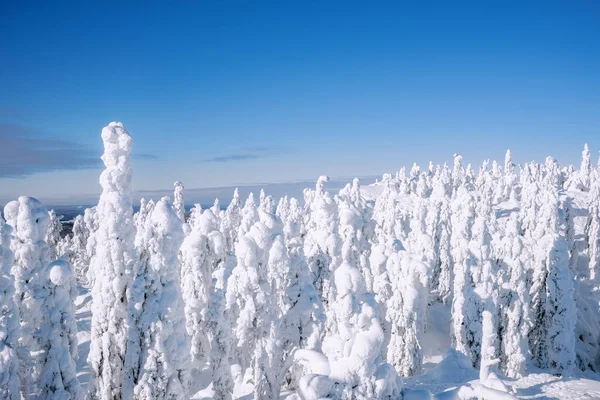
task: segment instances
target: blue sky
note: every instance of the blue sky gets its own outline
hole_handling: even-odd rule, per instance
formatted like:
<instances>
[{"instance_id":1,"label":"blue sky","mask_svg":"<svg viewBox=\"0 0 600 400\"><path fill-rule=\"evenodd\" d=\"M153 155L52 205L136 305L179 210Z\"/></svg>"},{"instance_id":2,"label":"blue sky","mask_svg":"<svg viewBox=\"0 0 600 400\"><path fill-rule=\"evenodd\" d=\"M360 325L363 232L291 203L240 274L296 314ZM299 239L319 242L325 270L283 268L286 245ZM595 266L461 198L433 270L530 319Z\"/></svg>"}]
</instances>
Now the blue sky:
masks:
<instances>
[{"instance_id":1,"label":"blue sky","mask_svg":"<svg viewBox=\"0 0 600 400\"><path fill-rule=\"evenodd\" d=\"M61 1L53 3L15 2L3 5L0 16L0 199L28 193L50 203L59 197L76 203L99 192L100 129L114 119L124 122L134 139L135 188L139 191L169 189L175 180L182 180L189 189L280 182L314 181L321 174L340 177L380 175L414 163L451 161L453 152L462 152L467 162L479 163L485 158L503 159L505 150L510 147L518 163L551 155L563 163L578 163L583 143L588 142L596 157L600 145L600 2L377 2L377 7L367 7L367 2L291 2L217 1L169 3L160 1L116 3Z\"/></svg>"}]
</instances>

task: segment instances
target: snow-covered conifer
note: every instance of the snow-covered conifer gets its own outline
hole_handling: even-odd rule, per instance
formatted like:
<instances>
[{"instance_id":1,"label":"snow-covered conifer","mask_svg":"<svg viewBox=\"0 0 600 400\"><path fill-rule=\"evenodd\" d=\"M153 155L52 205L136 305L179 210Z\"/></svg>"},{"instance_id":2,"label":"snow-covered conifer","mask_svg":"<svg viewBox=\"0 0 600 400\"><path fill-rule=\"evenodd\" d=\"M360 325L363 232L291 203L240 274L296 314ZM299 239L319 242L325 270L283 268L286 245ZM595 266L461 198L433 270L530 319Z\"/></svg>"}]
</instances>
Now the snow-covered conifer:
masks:
<instances>
[{"instance_id":1,"label":"snow-covered conifer","mask_svg":"<svg viewBox=\"0 0 600 400\"><path fill-rule=\"evenodd\" d=\"M527 334L531 328L531 318L529 310L530 303L526 277L527 263L530 258L530 254L524 242L521 232L520 215L514 212L510 217L505 229L505 235L502 240L503 250L502 258L505 266L506 279L500 293L500 302L503 311L501 318L502 335L501 340L501 367L505 375L512 378L518 378L524 375L529 355L529 348L527 340Z\"/></svg>"},{"instance_id":2,"label":"snow-covered conifer","mask_svg":"<svg viewBox=\"0 0 600 400\"><path fill-rule=\"evenodd\" d=\"M14 298L14 279L11 273L11 269L13 262L13 254L10 248L10 241L11 227L6 224L3 217L0 214L0 331L0 397L9 400L18 400L21 398L20 391L20 381L19 370L20 366L18 354L19 339L20 335L19 310Z\"/></svg>"},{"instance_id":3,"label":"snow-covered conifer","mask_svg":"<svg viewBox=\"0 0 600 400\"><path fill-rule=\"evenodd\" d=\"M186 399L189 395L189 344L185 330L185 322L184 307L180 289L178 251L183 239L182 223L172 207L168 198L162 198L155 206L145 225L143 244L140 250L140 260L131 290L129 309L129 325L123 389L123 398L142 399L168 398L173 399Z\"/></svg>"},{"instance_id":4,"label":"snow-covered conifer","mask_svg":"<svg viewBox=\"0 0 600 400\"><path fill-rule=\"evenodd\" d=\"M182 182L176 181L174 184L174 194L173 207L178 218L185 224L185 216L184 193L184 186Z\"/></svg>"},{"instance_id":5,"label":"snow-covered conifer","mask_svg":"<svg viewBox=\"0 0 600 400\"><path fill-rule=\"evenodd\" d=\"M230 318L225 303L224 295L222 289L218 289L211 297L207 316L207 330L211 346L209 357L209 364L212 370L213 385L214 397L219 399L228 400L232 398L232 394L234 387L229 359L231 344L231 333Z\"/></svg>"},{"instance_id":6,"label":"snow-covered conifer","mask_svg":"<svg viewBox=\"0 0 600 400\"><path fill-rule=\"evenodd\" d=\"M214 292L213 281L213 273L220 269L225 260L225 240L222 233L218 231L217 220L211 210L206 210L199 217L190 233L185 239L181 247L181 281L183 297L185 305L186 329L190 339L192 360L201 364L207 361L210 347L207 335L207 314L209 310L210 299Z\"/></svg>"},{"instance_id":7,"label":"snow-covered conifer","mask_svg":"<svg viewBox=\"0 0 600 400\"><path fill-rule=\"evenodd\" d=\"M590 174L592 169L591 166L591 156L589 148L587 143L586 143L582 152L582 159L580 171L579 170L581 184L585 190L589 189L590 185Z\"/></svg>"},{"instance_id":8,"label":"snow-covered conifer","mask_svg":"<svg viewBox=\"0 0 600 400\"><path fill-rule=\"evenodd\" d=\"M48 293L48 280L49 248L45 241L49 220L48 212L40 202L34 198L22 196L6 205L4 211L7 223L13 227L11 242L11 249L14 254L14 263L11 271L15 279L15 298L20 310L21 335L19 339L19 343L23 351L20 355L21 365L20 373L22 397L28 398L30 393L35 395L38 389L37 385L43 354L41 344L40 330L43 323L43 303Z\"/></svg>"},{"instance_id":9,"label":"snow-covered conifer","mask_svg":"<svg viewBox=\"0 0 600 400\"><path fill-rule=\"evenodd\" d=\"M61 240L61 233L63 228L61 220L62 216L58 216L54 210L49 210L49 223L47 232L45 240L48 244L50 253L49 256L51 261L58 259L63 254L59 254L59 244Z\"/></svg>"},{"instance_id":10,"label":"snow-covered conifer","mask_svg":"<svg viewBox=\"0 0 600 400\"><path fill-rule=\"evenodd\" d=\"M55 400L70 399L74 400L83 398L77 376L75 362L78 356L77 324L75 318L75 307L71 293L74 280L71 263L63 260L56 260L49 265L49 289L43 305L43 325L41 331L41 341L44 353L41 365L41 373L39 385L39 399Z\"/></svg>"},{"instance_id":11,"label":"snow-covered conifer","mask_svg":"<svg viewBox=\"0 0 600 400\"><path fill-rule=\"evenodd\" d=\"M230 254L233 254L235 249L235 242L237 241L238 229L241 222L241 217L240 213L241 209L241 203L238 189L236 188L234 192L233 197L223 216L220 229L227 241L227 248Z\"/></svg>"},{"instance_id":12,"label":"snow-covered conifer","mask_svg":"<svg viewBox=\"0 0 600 400\"><path fill-rule=\"evenodd\" d=\"M97 209L99 227L92 235L96 250L91 261L90 274L95 276L92 292L92 311L90 351L88 357L91 377L88 395L90 399L122 399L123 364L127 345L128 313L128 291L132 281L136 259L134 244L135 230L133 223L133 212L131 200L131 159L130 155L132 140L122 123L112 122L101 131L104 144L104 152L102 159L106 167L100 177L100 183L103 189Z\"/></svg>"},{"instance_id":13,"label":"snow-covered conifer","mask_svg":"<svg viewBox=\"0 0 600 400\"><path fill-rule=\"evenodd\" d=\"M392 294L386 305L387 312L386 319L390 328L390 336L386 358L401 376L412 376L418 374L421 368L423 359L421 342L425 327L425 319L428 294L428 275L427 266L404 250L400 250L389 257L387 270L389 271L392 289Z\"/></svg>"},{"instance_id":14,"label":"snow-covered conifer","mask_svg":"<svg viewBox=\"0 0 600 400\"><path fill-rule=\"evenodd\" d=\"M315 191L305 190L305 200L309 217L306 228L307 232L304 244L304 250L312 277L313 284L322 300L326 313L329 304L335 296L333 288L332 275L339 261L339 233L338 229L339 221L337 204L325 189L325 183L330 180L326 175L318 178Z\"/></svg>"},{"instance_id":15,"label":"snow-covered conifer","mask_svg":"<svg viewBox=\"0 0 600 400\"><path fill-rule=\"evenodd\" d=\"M600 271L600 173L596 169L592 175L591 183L590 198L588 209L588 218L586 226L586 236L588 247L589 271L589 276L590 280L594 280Z\"/></svg>"}]
</instances>

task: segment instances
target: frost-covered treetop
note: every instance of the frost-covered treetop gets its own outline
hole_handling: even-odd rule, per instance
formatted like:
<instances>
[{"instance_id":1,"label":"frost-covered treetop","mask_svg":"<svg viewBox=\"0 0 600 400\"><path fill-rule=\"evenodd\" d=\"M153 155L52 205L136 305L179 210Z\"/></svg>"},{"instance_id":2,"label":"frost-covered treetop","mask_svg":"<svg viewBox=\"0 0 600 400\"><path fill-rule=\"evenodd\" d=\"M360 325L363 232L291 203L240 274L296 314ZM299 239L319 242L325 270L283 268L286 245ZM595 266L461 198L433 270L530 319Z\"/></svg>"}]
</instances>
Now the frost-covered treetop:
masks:
<instances>
[{"instance_id":1,"label":"frost-covered treetop","mask_svg":"<svg viewBox=\"0 0 600 400\"><path fill-rule=\"evenodd\" d=\"M319 177L316 184L316 192L319 196L320 195L325 193L325 183L329 182L330 180L329 176L323 175Z\"/></svg>"},{"instance_id":2,"label":"frost-covered treetop","mask_svg":"<svg viewBox=\"0 0 600 400\"><path fill-rule=\"evenodd\" d=\"M130 154L132 146L132 140L130 136L122 123L118 122L112 122L103 129L101 136L104 143L104 153L101 157L106 167L100 177L100 183L104 190L115 191L123 194L129 196L131 188L131 171Z\"/></svg>"},{"instance_id":3,"label":"frost-covered treetop","mask_svg":"<svg viewBox=\"0 0 600 400\"><path fill-rule=\"evenodd\" d=\"M16 236L22 241L31 241L35 242L44 240L48 228L49 220L49 215L47 210L40 201L32 197L21 196L18 200L12 201L5 206L4 211L6 222L14 228Z\"/></svg>"}]
</instances>

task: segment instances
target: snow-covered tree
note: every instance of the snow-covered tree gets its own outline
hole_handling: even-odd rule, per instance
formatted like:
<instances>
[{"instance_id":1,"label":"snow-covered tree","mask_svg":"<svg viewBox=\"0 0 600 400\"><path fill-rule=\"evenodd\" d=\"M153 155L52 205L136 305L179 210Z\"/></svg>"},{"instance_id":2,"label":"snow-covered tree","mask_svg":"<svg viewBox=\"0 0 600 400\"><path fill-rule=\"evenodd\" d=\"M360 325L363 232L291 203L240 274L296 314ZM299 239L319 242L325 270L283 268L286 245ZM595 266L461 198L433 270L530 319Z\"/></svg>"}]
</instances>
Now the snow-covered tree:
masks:
<instances>
[{"instance_id":1,"label":"snow-covered tree","mask_svg":"<svg viewBox=\"0 0 600 400\"><path fill-rule=\"evenodd\" d=\"M45 240L48 244L50 253L49 255L51 261L58 259L63 254L59 254L59 245L61 241L61 233L63 228L61 220L62 216L58 216L54 210L49 210L49 223L47 232Z\"/></svg>"},{"instance_id":2,"label":"snow-covered tree","mask_svg":"<svg viewBox=\"0 0 600 400\"><path fill-rule=\"evenodd\" d=\"M586 237L588 246L589 272L589 276L590 280L594 280L597 274L600 270L600 174L596 169L592 175L591 183L590 198L588 209L588 218L586 226Z\"/></svg>"},{"instance_id":3,"label":"snow-covered tree","mask_svg":"<svg viewBox=\"0 0 600 400\"><path fill-rule=\"evenodd\" d=\"M131 289L129 308L129 325L123 389L123 398L132 399L154 399L158 398L185 399L189 398L189 344L185 329L184 307L180 289L178 251L183 239L182 223L172 206L168 198L162 198L155 206L144 227L143 243L140 249L140 260Z\"/></svg>"},{"instance_id":4,"label":"snow-covered tree","mask_svg":"<svg viewBox=\"0 0 600 400\"><path fill-rule=\"evenodd\" d=\"M77 376L75 363L78 357L77 323L75 319L75 307L72 296L72 289L74 281L71 263L63 260L56 260L49 265L49 291L43 305L43 313L44 319L41 331L41 337L44 354L41 365L41 373L39 385L39 398L48 400L79 399L83 398Z\"/></svg>"},{"instance_id":5,"label":"snow-covered tree","mask_svg":"<svg viewBox=\"0 0 600 400\"><path fill-rule=\"evenodd\" d=\"M584 189L589 189L590 185L590 174L592 169L591 166L591 157L589 148L587 143L586 143L582 152L582 159L581 166L579 174L580 174L580 180L582 185Z\"/></svg>"},{"instance_id":6,"label":"snow-covered tree","mask_svg":"<svg viewBox=\"0 0 600 400\"><path fill-rule=\"evenodd\" d=\"M472 268L476 262L468 247L472 237L472 227L474 218L473 201L472 196L464 187L460 187L453 202L452 230L452 255L454 262L453 298L451 314L452 318L451 334L454 348L468 357L475 366L479 359L479 351L475 340L479 335L480 329L480 310L477 302L472 274Z\"/></svg>"},{"instance_id":7,"label":"snow-covered tree","mask_svg":"<svg viewBox=\"0 0 600 400\"><path fill-rule=\"evenodd\" d=\"M226 254L225 239L222 233L218 231L217 220L211 210L206 210L199 217L190 233L185 239L181 247L181 277L183 298L185 305L186 329L190 338L192 361L203 363L207 361L210 349L207 326L208 322L207 317L211 297L214 291L213 278L213 273L220 269L224 263Z\"/></svg>"},{"instance_id":8,"label":"snow-covered tree","mask_svg":"<svg viewBox=\"0 0 600 400\"><path fill-rule=\"evenodd\" d=\"M15 298L20 310L20 317L21 335L18 342L23 350L20 355L21 365L20 373L22 390L22 397L28 398L30 392L35 395L38 389L37 384L43 355L42 348L41 328L43 323L43 303L48 294L48 280L49 248L45 241L49 220L48 212L40 202L34 198L22 196L6 205L4 211L7 223L13 227L11 242L11 249L14 254L14 263L11 271L15 279Z\"/></svg>"},{"instance_id":9,"label":"snow-covered tree","mask_svg":"<svg viewBox=\"0 0 600 400\"><path fill-rule=\"evenodd\" d=\"M84 214L76 217L73 224L72 232L71 245L69 249L69 260L73 266L75 275L77 280L82 283L88 283L88 272L90 264L91 255L95 252L95 244L91 243L88 249L88 243L92 234L97 228L96 206L91 208L84 210Z\"/></svg>"},{"instance_id":10,"label":"snow-covered tree","mask_svg":"<svg viewBox=\"0 0 600 400\"><path fill-rule=\"evenodd\" d=\"M13 264L13 254L10 248L10 242L11 228L5 223L4 219L0 214L0 397L9 400L17 400L21 399L20 388L21 383L19 373L20 364L18 354L19 339L20 335L19 310L14 298L14 279L11 273L11 268Z\"/></svg>"},{"instance_id":11,"label":"snow-covered tree","mask_svg":"<svg viewBox=\"0 0 600 400\"><path fill-rule=\"evenodd\" d=\"M500 293L500 302L503 312L501 318L501 367L505 375L512 378L519 378L524 375L529 355L529 348L527 340L527 334L531 328L530 301L527 285L527 263L530 259L530 254L525 245L521 232L521 221L518 213L513 213L506 226L505 235L502 239L503 252L502 257L504 265L506 278Z\"/></svg>"},{"instance_id":12,"label":"snow-covered tree","mask_svg":"<svg viewBox=\"0 0 600 400\"><path fill-rule=\"evenodd\" d=\"M568 249L565 233L565 222L558 195L558 170L555 162L549 158L544 169L541 205L538 218L539 222L534 233L534 238L537 242L530 293L533 325L528 336L534 364L542 368L550 368L561 374L571 372L575 362L575 339L574 334L577 317L573 291L573 282L569 272Z\"/></svg>"},{"instance_id":13,"label":"snow-covered tree","mask_svg":"<svg viewBox=\"0 0 600 400\"><path fill-rule=\"evenodd\" d=\"M273 215L269 215L263 211L257 211L253 201L249 201L245 207L244 218L247 228L240 227L240 231L235 253L237 260L237 264L227 282L226 301L235 335L234 348L231 358L245 370L257 362L257 356L255 352L260 334L265 332L264 324L258 330L259 324L269 320L273 309L270 297L274 295L270 290L267 269L270 248L277 235L281 234L282 229L280 221ZM252 226L247 222L255 220ZM255 212L258 218L254 218Z\"/></svg>"},{"instance_id":14,"label":"snow-covered tree","mask_svg":"<svg viewBox=\"0 0 600 400\"><path fill-rule=\"evenodd\" d=\"M332 278L332 274L339 262L339 236L338 229L339 221L337 204L325 189L325 183L329 181L328 176L320 176L317 182L315 191L305 189L305 199L308 220L306 224L307 233L304 244L304 249L313 283L320 297L327 312L330 303L335 297Z\"/></svg>"},{"instance_id":15,"label":"snow-covered tree","mask_svg":"<svg viewBox=\"0 0 600 400\"><path fill-rule=\"evenodd\" d=\"M235 243L237 240L238 229L241 222L241 203L238 189L236 188L234 192L233 197L223 216L220 229L226 238L228 251L233 255L235 248Z\"/></svg>"},{"instance_id":16,"label":"snow-covered tree","mask_svg":"<svg viewBox=\"0 0 600 400\"><path fill-rule=\"evenodd\" d=\"M427 266L417 258L403 250L390 255L387 267L392 285L392 294L387 303L387 310L386 319L390 328L390 340L387 348L386 361L393 365L400 376L413 376L420 372L423 358L421 341L424 334L426 309L428 294L428 275Z\"/></svg>"},{"instance_id":17,"label":"snow-covered tree","mask_svg":"<svg viewBox=\"0 0 600 400\"><path fill-rule=\"evenodd\" d=\"M106 167L100 177L100 183L103 189L97 209L99 227L93 234L93 241L96 245L90 266L90 274L95 276L92 292L92 314L90 351L88 357L91 377L88 395L90 399L122 399L123 367L127 344L128 316L128 293L133 277L136 259L134 245L135 229L133 223L133 212L131 200L131 153L132 140L122 123L112 122L101 131L104 144L104 152L102 159Z\"/></svg>"},{"instance_id":18,"label":"snow-covered tree","mask_svg":"<svg viewBox=\"0 0 600 400\"><path fill-rule=\"evenodd\" d=\"M174 194L173 207L177 216L181 221L183 223L185 223L185 216L184 193L184 186L182 182L176 181L174 184Z\"/></svg>"},{"instance_id":19,"label":"snow-covered tree","mask_svg":"<svg viewBox=\"0 0 600 400\"><path fill-rule=\"evenodd\" d=\"M230 350L232 341L230 319L225 303L224 295L222 289L217 289L211 297L207 315L207 330L210 342L209 364L212 370L213 389L215 398L227 400L231 399L234 387L229 359Z\"/></svg>"}]
</instances>

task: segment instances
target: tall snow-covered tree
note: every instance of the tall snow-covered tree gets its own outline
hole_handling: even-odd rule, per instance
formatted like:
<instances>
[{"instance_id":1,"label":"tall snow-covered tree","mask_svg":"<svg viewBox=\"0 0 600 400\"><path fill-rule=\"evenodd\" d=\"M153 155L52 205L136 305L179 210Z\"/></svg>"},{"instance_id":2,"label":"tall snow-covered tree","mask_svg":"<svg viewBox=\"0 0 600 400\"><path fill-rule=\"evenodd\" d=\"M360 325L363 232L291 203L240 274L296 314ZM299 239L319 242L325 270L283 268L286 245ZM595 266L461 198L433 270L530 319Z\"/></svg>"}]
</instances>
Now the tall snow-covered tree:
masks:
<instances>
[{"instance_id":1,"label":"tall snow-covered tree","mask_svg":"<svg viewBox=\"0 0 600 400\"><path fill-rule=\"evenodd\" d=\"M524 375L529 357L529 346L527 340L527 334L531 328L531 318L529 309L530 301L527 285L527 263L530 259L530 253L525 245L523 236L521 234L521 221L518 213L513 213L507 223L502 241L503 252L502 256L504 271L506 276L504 285L500 289L500 304L503 311L501 315L501 362L500 366L507 377L514 378L519 378Z\"/></svg>"},{"instance_id":2,"label":"tall snow-covered tree","mask_svg":"<svg viewBox=\"0 0 600 400\"><path fill-rule=\"evenodd\" d=\"M227 247L230 254L233 254L235 249L235 243L237 240L238 229L241 222L241 203L238 189L236 188L234 192L233 197L223 216L220 229L227 241Z\"/></svg>"},{"instance_id":3,"label":"tall snow-covered tree","mask_svg":"<svg viewBox=\"0 0 600 400\"><path fill-rule=\"evenodd\" d=\"M183 223L185 223L185 216L184 193L184 186L182 182L176 181L174 184L174 194L173 207L177 216L181 221Z\"/></svg>"},{"instance_id":4,"label":"tall snow-covered tree","mask_svg":"<svg viewBox=\"0 0 600 400\"><path fill-rule=\"evenodd\" d=\"M212 370L213 389L215 398L227 400L231 399L234 387L229 359L232 338L231 337L231 331L230 318L225 303L225 298L222 290L218 288L211 297L207 315L207 330L210 342L209 364Z\"/></svg>"},{"instance_id":5,"label":"tall snow-covered tree","mask_svg":"<svg viewBox=\"0 0 600 400\"><path fill-rule=\"evenodd\" d=\"M155 399L159 398L178 399L189 399L189 344L185 329L184 305L180 289L178 251L183 239L182 223L167 197L158 202L145 224L140 260L131 289L129 309L129 325L123 389L123 398L132 399Z\"/></svg>"},{"instance_id":6,"label":"tall snow-covered tree","mask_svg":"<svg viewBox=\"0 0 600 400\"><path fill-rule=\"evenodd\" d=\"M560 206L557 187L558 183L558 169L553 159L549 158L544 169L541 198L541 206L538 217L539 221L533 236L537 243L530 291L533 326L528 335L533 363L540 368L550 368L558 373L570 373L575 362L575 339L574 334L577 317L573 291L573 282L569 272L568 249L565 233L564 214Z\"/></svg>"},{"instance_id":7,"label":"tall snow-covered tree","mask_svg":"<svg viewBox=\"0 0 600 400\"><path fill-rule=\"evenodd\" d=\"M477 346L474 340L480 331L480 311L474 290L472 271L475 260L468 246L472 237L472 229L474 218L473 197L464 187L460 187L452 204L453 209L452 224L452 255L454 262L453 299L451 313L451 325L452 342L455 349L468 357L475 366L478 361L478 353Z\"/></svg>"},{"instance_id":8,"label":"tall snow-covered tree","mask_svg":"<svg viewBox=\"0 0 600 400\"><path fill-rule=\"evenodd\" d=\"M339 224L338 207L335 201L325 189L325 185L330 179L326 176L320 176L317 182L315 190L305 190L305 201L307 209L308 219L306 226L307 233L304 244L304 249L313 283L320 297L327 312L330 303L335 297L332 275L339 261L339 234L338 228Z\"/></svg>"},{"instance_id":9,"label":"tall snow-covered tree","mask_svg":"<svg viewBox=\"0 0 600 400\"><path fill-rule=\"evenodd\" d=\"M9 400L17 400L21 399L20 388L21 383L19 373L20 366L18 352L20 332L19 315L19 310L14 298L14 279L11 273L11 268L13 264L13 254L10 248L10 243L11 227L6 224L4 219L0 214L0 328L0 397Z\"/></svg>"},{"instance_id":10,"label":"tall snow-covered tree","mask_svg":"<svg viewBox=\"0 0 600 400\"><path fill-rule=\"evenodd\" d=\"M596 169L592 175L591 183L590 198L588 209L588 217L586 227L586 237L588 246L589 274L590 281L596 279L596 275L600 272L600 173Z\"/></svg>"},{"instance_id":11,"label":"tall snow-covered tree","mask_svg":"<svg viewBox=\"0 0 600 400\"><path fill-rule=\"evenodd\" d=\"M210 348L207 326L208 322L207 315L209 311L210 301L214 291L213 278L213 273L217 272L224 264L226 252L224 235L218 231L217 220L211 210L206 210L199 217L190 233L185 239L181 247L181 276L183 297L185 305L186 329L190 338L192 361L202 363L208 360Z\"/></svg>"},{"instance_id":12,"label":"tall snow-covered tree","mask_svg":"<svg viewBox=\"0 0 600 400\"><path fill-rule=\"evenodd\" d=\"M59 254L59 245L61 241L61 233L63 228L61 220L62 216L58 216L54 210L49 210L49 223L47 232L45 240L48 244L50 253L49 256L51 261L58 259L63 254Z\"/></svg>"},{"instance_id":13,"label":"tall snow-covered tree","mask_svg":"<svg viewBox=\"0 0 600 400\"><path fill-rule=\"evenodd\" d=\"M412 376L418 374L421 369L423 357L421 341L424 334L426 309L428 294L428 272L426 264L422 263L418 258L403 250L390 255L387 268L391 277L392 294L387 303L387 310L386 319L390 327L390 340L387 348L386 361L393 365L400 376Z\"/></svg>"},{"instance_id":14,"label":"tall snow-covered tree","mask_svg":"<svg viewBox=\"0 0 600 400\"><path fill-rule=\"evenodd\" d=\"M41 365L41 373L39 387L39 399L57 400L68 399L77 400L83 398L76 372L76 361L78 357L77 323L75 317L75 307L71 293L74 280L71 263L63 260L56 260L49 265L49 291L43 305L44 320L41 335L44 354Z\"/></svg>"},{"instance_id":15,"label":"tall snow-covered tree","mask_svg":"<svg viewBox=\"0 0 600 400\"><path fill-rule=\"evenodd\" d=\"M21 334L19 341L22 351L20 355L21 365L21 390L23 398L28 398L30 394L35 395L39 392L37 386L43 354L41 344L42 340L40 330L43 323L43 315L42 310L44 300L48 294L48 280L49 248L45 241L49 220L48 212L40 202L34 198L22 196L6 205L4 211L7 223L13 227L11 242L11 249L14 254L14 263L11 271L15 279L15 298L20 310L20 318Z\"/></svg>"},{"instance_id":16,"label":"tall snow-covered tree","mask_svg":"<svg viewBox=\"0 0 600 400\"><path fill-rule=\"evenodd\" d=\"M590 185L590 174L592 169L591 166L591 157L589 148L587 143L586 143L582 152L582 160L580 169L579 174L581 183L584 189L589 189Z\"/></svg>"},{"instance_id":17,"label":"tall snow-covered tree","mask_svg":"<svg viewBox=\"0 0 600 400\"><path fill-rule=\"evenodd\" d=\"M88 357L90 368L90 380L88 397L93 400L98 399L122 399L123 369L127 344L128 316L128 292L132 282L136 259L134 244L135 230L133 223L133 212L131 200L131 153L132 140L122 123L112 122L101 131L104 144L104 152L102 159L106 167L99 178L103 190L97 208L99 227L93 234L95 250L90 266L90 275L95 276L92 292L92 314L90 351Z\"/></svg>"},{"instance_id":18,"label":"tall snow-covered tree","mask_svg":"<svg viewBox=\"0 0 600 400\"><path fill-rule=\"evenodd\" d=\"M227 282L226 300L235 336L232 357L235 363L240 365L243 371L258 361L255 352L261 331L264 334L264 324L258 329L259 325L268 320L272 310L270 284L268 277L267 270L269 251L275 238L281 234L282 229L281 224L277 218L262 211L258 213L252 202L248 204L250 208L244 217L247 223L254 218L251 209L259 214L259 218L243 232L241 227L235 252L237 264Z\"/></svg>"}]
</instances>

